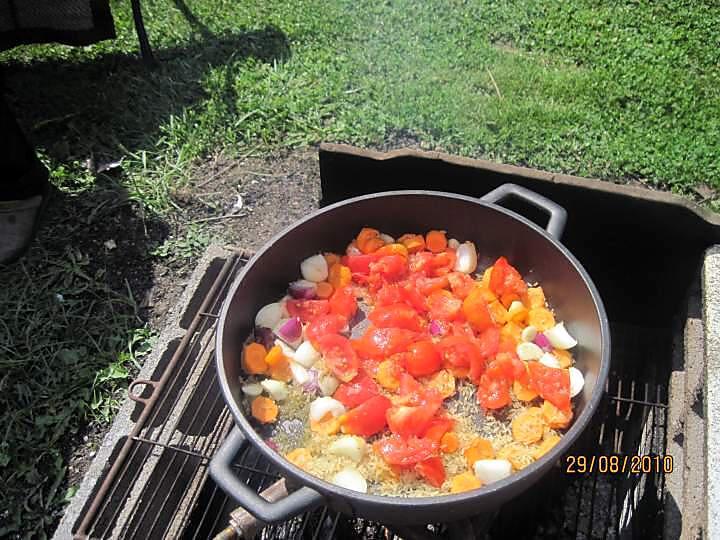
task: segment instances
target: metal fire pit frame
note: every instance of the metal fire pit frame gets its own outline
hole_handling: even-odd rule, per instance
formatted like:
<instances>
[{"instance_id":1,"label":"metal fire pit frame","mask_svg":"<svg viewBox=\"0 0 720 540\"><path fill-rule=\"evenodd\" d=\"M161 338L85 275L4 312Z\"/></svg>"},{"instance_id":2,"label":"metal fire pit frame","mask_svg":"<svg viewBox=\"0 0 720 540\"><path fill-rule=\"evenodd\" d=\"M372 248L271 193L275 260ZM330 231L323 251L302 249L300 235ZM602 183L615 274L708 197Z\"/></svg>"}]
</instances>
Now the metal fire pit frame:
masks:
<instances>
[{"instance_id":1,"label":"metal fire pit frame","mask_svg":"<svg viewBox=\"0 0 720 540\"><path fill-rule=\"evenodd\" d=\"M678 227L691 227L704 242L708 237L720 238L720 218L690 203L669 194L528 169L439 154L405 150L382 154L340 145L321 145L321 169L336 166L338 159L348 158L383 160L417 158L456 167L472 167L488 176L481 188L485 191L492 187L494 181L503 182L511 181L539 189L546 194L556 189L567 194L579 188L597 191L599 197L618 197L631 200L641 207L648 204L664 208ZM708 457L708 467L699 471L702 480L707 513L702 515L706 538L720 535L720 465L716 457L720 448L720 313L720 247L716 247L705 255L703 273L703 311L700 332L706 345L699 353L706 366L702 375L707 387L704 400L707 431L701 449ZM97 494L96 483L110 464L118 462L115 451L124 437L134 429L133 411L137 412L135 403L127 400L119 413L111 431L106 437L54 536L59 539L71 538L73 529L87 514L93 496ZM171 369L163 369L163 352L176 349L172 345L184 336L193 336L186 318L197 310L197 300L193 297L199 282L213 262L227 259L233 254L212 246L192 276L181 300L168 317L171 322L162 334L151 358L147 361L139 377L150 380L154 374L170 373ZM381 527L359 521L348 529L350 522L325 509L289 523L284 526L267 531L263 536L328 538L335 534L361 534L370 538L387 538L390 533ZM673 407L672 399L669 407L663 404L664 396L637 394L634 389L619 386L609 388L609 397L620 421L625 411L640 407L652 414L652 435L664 438L670 436ZM599 511L595 499L596 485L603 480L595 475L582 480L577 499L578 510L573 519L576 533L580 523L585 530L594 531L593 516ZM214 447L232 423L225 411L204 448L187 450L173 446L153 443L154 448L200 459L211 456ZM239 469L259 490L274 481L275 475L252 455L238 456ZM223 497L204 477L195 479L193 489L208 491L211 502ZM201 522L222 527L220 512L212 515L209 507L198 513ZM140 396L141 401L151 399L148 385ZM429 530L425 536L446 534L448 530ZM332 189L322 189L326 200L332 196ZM591 512L580 513L580 508L589 504ZM178 508L178 512L190 513L190 508ZM159 383L153 383L157 396ZM682 530L682 536L686 537L690 531ZM448 186L441 185L442 189L454 190ZM624 404L630 409L617 409ZM213 317L199 316L209 321ZM589 491L590 499L583 499Z\"/></svg>"}]
</instances>

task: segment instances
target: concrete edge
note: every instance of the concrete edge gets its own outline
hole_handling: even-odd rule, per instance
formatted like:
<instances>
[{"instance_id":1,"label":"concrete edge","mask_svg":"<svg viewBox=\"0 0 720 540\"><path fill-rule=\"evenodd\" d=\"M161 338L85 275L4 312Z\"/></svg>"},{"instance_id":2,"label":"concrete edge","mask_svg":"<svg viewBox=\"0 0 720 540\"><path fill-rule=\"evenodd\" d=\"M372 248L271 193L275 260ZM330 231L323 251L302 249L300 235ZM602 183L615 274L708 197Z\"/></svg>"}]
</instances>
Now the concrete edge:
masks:
<instances>
[{"instance_id":1,"label":"concrete edge","mask_svg":"<svg viewBox=\"0 0 720 540\"><path fill-rule=\"evenodd\" d=\"M507 175L521 176L558 184L576 187L639 199L648 200L664 204L683 207L716 227L720 227L720 215L708 210L689 200L665 191L658 191L645 188L614 183L609 180L601 180L551 172L530 168L504 164L481 159L458 156L436 151L425 151L409 148L405 148L384 152L360 148L345 144L331 143L321 143L318 150L339 153L382 161L405 157L414 157L432 160L439 160L451 164L485 170Z\"/></svg>"},{"instance_id":2,"label":"concrete edge","mask_svg":"<svg viewBox=\"0 0 720 540\"><path fill-rule=\"evenodd\" d=\"M133 425L131 416L137 404L126 396L124 401L96 453L90 466L86 472L78 490L67 506L62 519L52 538L54 540L66 540L72 538L72 529L86 504L94 491L97 480L101 477L118 442L129 433ZM212 262L218 258L229 258L231 252L215 244L211 244L200 258L195 269L187 280L183 293L166 315L166 322L151 352L146 358L137 378L150 379L170 342L183 336L186 332L180 326L185 310Z\"/></svg>"},{"instance_id":3,"label":"concrete edge","mask_svg":"<svg viewBox=\"0 0 720 540\"><path fill-rule=\"evenodd\" d=\"M706 461L705 491L706 509L704 538L720 538L720 245L715 245L706 251L704 260L702 276L703 304L703 318L705 322L705 394L704 413L706 425L705 436L705 451Z\"/></svg>"}]
</instances>

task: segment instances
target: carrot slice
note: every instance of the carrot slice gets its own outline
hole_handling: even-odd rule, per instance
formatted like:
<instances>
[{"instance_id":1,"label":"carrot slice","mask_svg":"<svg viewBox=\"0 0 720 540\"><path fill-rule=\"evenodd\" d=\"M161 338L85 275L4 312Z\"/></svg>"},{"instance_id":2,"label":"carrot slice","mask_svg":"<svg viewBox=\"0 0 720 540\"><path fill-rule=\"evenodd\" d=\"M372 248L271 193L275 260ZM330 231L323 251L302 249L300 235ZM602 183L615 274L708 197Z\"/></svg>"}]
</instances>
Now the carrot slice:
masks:
<instances>
[{"instance_id":1,"label":"carrot slice","mask_svg":"<svg viewBox=\"0 0 720 540\"><path fill-rule=\"evenodd\" d=\"M538 397L538 394L533 390L523 385L517 380L513 384L513 392L518 400L528 402L526 401L531 401Z\"/></svg>"},{"instance_id":2,"label":"carrot slice","mask_svg":"<svg viewBox=\"0 0 720 540\"><path fill-rule=\"evenodd\" d=\"M572 411L563 411L548 401L545 401L541 408L544 419L549 427L555 429L564 429L568 427L572 419L573 415Z\"/></svg>"},{"instance_id":3,"label":"carrot slice","mask_svg":"<svg viewBox=\"0 0 720 540\"><path fill-rule=\"evenodd\" d=\"M273 423L277 418L279 410L276 404L272 399L262 396L258 396L251 402L251 408L252 416L262 423Z\"/></svg>"},{"instance_id":4,"label":"carrot slice","mask_svg":"<svg viewBox=\"0 0 720 540\"><path fill-rule=\"evenodd\" d=\"M495 455L495 452L491 442L489 440L482 438L476 438L464 452L467 463L471 469L476 461L484 459L493 459Z\"/></svg>"},{"instance_id":5,"label":"carrot slice","mask_svg":"<svg viewBox=\"0 0 720 540\"><path fill-rule=\"evenodd\" d=\"M286 459L298 467L302 469L307 470L312 460L312 455L310 451L306 448L301 447L293 450L285 455Z\"/></svg>"},{"instance_id":6,"label":"carrot slice","mask_svg":"<svg viewBox=\"0 0 720 540\"><path fill-rule=\"evenodd\" d=\"M459 493L480 488L483 484L472 472L465 472L460 474L456 475L451 478L451 493Z\"/></svg>"},{"instance_id":7,"label":"carrot slice","mask_svg":"<svg viewBox=\"0 0 720 540\"><path fill-rule=\"evenodd\" d=\"M552 312L544 307L540 307L538 308L531 308L528 312L528 325L534 326L539 331L545 331L555 326L555 320Z\"/></svg>"},{"instance_id":8,"label":"carrot slice","mask_svg":"<svg viewBox=\"0 0 720 540\"><path fill-rule=\"evenodd\" d=\"M513 470L518 471L531 464L534 460L533 451L521 444L515 443L510 443L499 450L497 454L497 459L504 459L510 461Z\"/></svg>"},{"instance_id":9,"label":"carrot slice","mask_svg":"<svg viewBox=\"0 0 720 540\"><path fill-rule=\"evenodd\" d=\"M350 268L339 263L336 263L330 267L328 281L335 291L350 284L352 279L352 273Z\"/></svg>"},{"instance_id":10,"label":"carrot slice","mask_svg":"<svg viewBox=\"0 0 720 540\"><path fill-rule=\"evenodd\" d=\"M332 294L335 288L328 282L324 281L317 284L316 293L317 297L323 299L329 298Z\"/></svg>"},{"instance_id":11,"label":"carrot slice","mask_svg":"<svg viewBox=\"0 0 720 540\"><path fill-rule=\"evenodd\" d=\"M327 413L322 419L318 421L310 420L310 427L313 432L329 435L334 435L340 431L341 423L341 417L334 417L331 413Z\"/></svg>"},{"instance_id":12,"label":"carrot slice","mask_svg":"<svg viewBox=\"0 0 720 540\"><path fill-rule=\"evenodd\" d=\"M265 348L262 344L256 343L250 343L244 347L242 358L242 368L249 374L262 374L267 373L268 365L265 359L267 353Z\"/></svg>"},{"instance_id":13,"label":"carrot slice","mask_svg":"<svg viewBox=\"0 0 720 540\"><path fill-rule=\"evenodd\" d=\"M326 261L328 268L329 268L333 265L340 262L340 256L334 253L328 252L323 254L324 257Z\"/></svg>"},{"instance_id":14,"label":"carrot slice","mask_svg":"<svg viewBox=\"0 0 720 540\"><path fill-rule=\"evenodd\" d=\"M379 231L375 229L365 227L361 230L356 239L356 243L361 252L365 254L373 253L385 245L385 242L379 238Z\"/></svg>"},{"instance_id":15,"label":"carrot slice","mask_svg":"<svg viewBox=\"0 0 720 540\"><path fill-rule=\"evenodd\" d=\"M425 249L425 240L422 235L412 234L403 234L398 240L398 242L404 245L407 249L410 254L415 253L421 251Z\"/></svg>"},{"instance_id":16,"label":"carrot slice","mask_svg":"<svg viewBox=\"0 0 720 540\"><path fill-rule=\"evenodd\" d=\"M447 240L445 231L432 230L427 233L425 238L425 242L427 249L434 253L439 253L443 251L447 248Z\"/></svg>"},{"instance_id":17,"label":"carrot slice","mask_svg":"<svg viewBox=\"0 0 720 540\"><path fill-rule=\"evenodd\" d=\"M514 418L511 423L512 434L515 441L526 444L531 444L540 441L543 436L545 425L542 410L538 407L532 407L523 411Z\"/></svg>"},{"instance_id":18,"label":"carrot slice","mask_svg":"<svg viewBox=\"0 0 720 540\"><path fill-rule=\"evenodd\" d=\"M457 435L453 432L446 432L442 437L440 443L440 447L443 453L453 453L457 451L459 447L459 440Z\"/></svg>"},{"instance_id":19,"label":"carrot slice","mask_svg":"<svg viewBox=\"0 0 720 540\"><path fill-rule=\"evenodd\" d=\"M558 349L554 349L553 354L558 360L560 364L560 367L564 368L568 368L573 365L573 360L572 355L569 351L565 350Z\"/></svg>"},{"instance_id":20,"label":"carrot slice","mask_svg":"<svg viewBox=\"0 0 720 540\"><path fill-rule=\"evenodd\" d=\"M404 244L398 243L394 243L392 244L387 244L383 246L375 252L375 255L381 256L392 255L399 255L404 257L408 257L408 250Z\"/></svg>"},{"instance_id":21,"label":"carrot slice","mask_svg":"<svg viewBox=\"0 0 720 540\"><path fill-rule=\"evenodd\" d=\"M545 306L545 296L542 287L532 287L527 289L527 294L530 308L541 308Z\"/></svg>"},{"instance_id":22,"label":"carrot slice","mask_svg":"<svg viewBox=\"0 0 720 540\"><path fill-rule=\"evenodd\" d=\"M449 370L443 369L431 376L427 382L427 387L436 389L442 398L446 398L455 394L456 388L456 383L454 375Z\"/></svg>"},{"instance_id":23,"label":"carrot slice","mask_svg":"<svg viewBox=\"0 0 720 540\"><path fill-rule=\"evenodd\" d=\"M550 450L560 441L561 437L557 435L553 434L548 434L543 440L532 452L532 456L537 460Z\"/></svg>"}]
</instances>

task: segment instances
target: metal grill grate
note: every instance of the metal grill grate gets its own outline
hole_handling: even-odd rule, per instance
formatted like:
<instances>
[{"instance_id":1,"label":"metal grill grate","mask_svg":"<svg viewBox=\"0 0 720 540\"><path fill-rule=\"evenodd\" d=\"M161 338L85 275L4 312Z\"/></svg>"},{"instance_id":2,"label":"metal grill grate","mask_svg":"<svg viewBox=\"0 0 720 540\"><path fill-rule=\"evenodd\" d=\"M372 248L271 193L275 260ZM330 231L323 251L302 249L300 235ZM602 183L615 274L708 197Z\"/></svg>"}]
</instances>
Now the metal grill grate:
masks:
<instances>
[{"instance_id":1,"label":"metal grill grate","mask_svg":"<svg viewBox=\"0 0 720 540\"><path fill-rule=\"evenodd\" d=\"M227 260L160 381L154 385L153 403L142 397L145 409L114 463L97 493L76 534L79 538L211 538L226 527L233 504L206 475L209 459L232 425L232 418L224 406L213 361L214 328L220 306L232 279L248 258L243 256ZM485 534L491 538L657 538L662 535L664 474L566 474L559 468L547 475L537 486L506 506L489 526L481 520L416 529L391 529L365 520L348 518L324 507L261 532L261 538L305 539L356 538L374 539L413 538L478 538ZM572 452L589 456L653 454L663 455L666 444L667 377L670 363L671 333L666 330L613 324L613 366L606 393L594 423L586 431ZM250 447L235 460L238 476L260 492L278 479L278 475L260 455Z\"/></svg>"}]
</instances>

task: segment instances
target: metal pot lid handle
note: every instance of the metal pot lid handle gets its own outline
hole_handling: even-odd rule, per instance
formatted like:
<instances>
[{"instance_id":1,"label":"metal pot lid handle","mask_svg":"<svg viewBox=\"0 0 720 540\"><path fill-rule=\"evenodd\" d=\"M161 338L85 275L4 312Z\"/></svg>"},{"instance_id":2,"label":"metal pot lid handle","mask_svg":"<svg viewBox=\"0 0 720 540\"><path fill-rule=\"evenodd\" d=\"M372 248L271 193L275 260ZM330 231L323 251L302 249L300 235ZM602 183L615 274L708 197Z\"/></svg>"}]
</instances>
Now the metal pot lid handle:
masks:
<instances>
[{"instance_id":1,"label":"metal pot lid handle","mask_svg":"<svg viewBox=\"0 0 720 540\"><path fill-rule=\"evenodd\" d=\"M235 426L210 462L209 474L222 490L233 498L246 510L264 523L274 523L284 521L321 504L325 498L319 493L308 487L302 487L286 497L274 502L269 502L258 495L256 491L241 481L233 470L232 463L238 453L249 443L239 428Z\"/></svg>"},{"instance_id":2,"label":"metal pot lid handle","mask_svg":"<svg viewBox=\"0 0 720 540\"><path fill-rule=\"evenodd\" d=\"M561 206L547 198L537 193L515 184L508 183L500 186L481 197L483 201L495 204L501 203L502 201L513 197L526 202L546 212L549 216L549 220L545 228L548 233L553 237L559 240L564 232L567 219L567 211Z\"/></svg>"}]
</instances>

